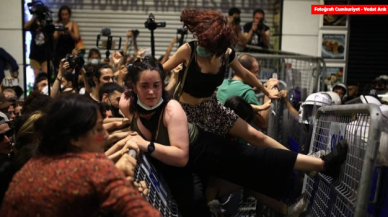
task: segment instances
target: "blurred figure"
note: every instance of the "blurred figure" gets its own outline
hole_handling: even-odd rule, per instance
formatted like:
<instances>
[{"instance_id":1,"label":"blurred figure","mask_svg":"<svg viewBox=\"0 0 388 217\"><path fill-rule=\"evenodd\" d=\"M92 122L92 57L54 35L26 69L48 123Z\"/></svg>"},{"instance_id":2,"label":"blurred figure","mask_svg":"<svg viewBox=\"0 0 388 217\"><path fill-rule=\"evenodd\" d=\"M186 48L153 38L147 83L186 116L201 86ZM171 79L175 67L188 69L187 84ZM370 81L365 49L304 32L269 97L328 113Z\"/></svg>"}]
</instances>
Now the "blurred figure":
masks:
<instances>
[{"instance_id":1,"label":"blurred figure","mask_svg":"<svg viewBox=\"0 0 388 217\"><path fill-rule=\"evenodd\" d=\"M75 47L75 43L79 41L80 37L79 30L77 22L70 20L71 14L71 8L65 5L61 6L58 12L58 19L55 25L60 26L61 25L68 29L64 31L54 31L54 39L56 42L55 52L54 59L54 65L57 70L59 66L60 60L66 56L66 54L71 54Z\"/></svg>"},{"instance_id":2,"label":"blurred figure","mask_svg":"<svg viewBox=\"0 0 388 217\"><path fill-rule=\"evenodd\" d=\"M381 77L379 77L375 78L372 82L372 89L374 89L378 91L382 91L386 89L387 83L385 79Z\"/></svg>"},{"instance_id":3,"label":"blurred figure","mask_svg":"<svg viewBox=\"0 0 388 217\"><path fill-rule=\"evenodd\" d=\"M35 13L32 18L27 22L26 22L24 26L24 30L29 31L31 32L32 38L30 46L30 65L31 67L34 71L35 78L37 77L40 72L48 73L47 72L47 57L46 52L47 46L45 42L46 42L44 34L41 28L40 27L40 22L37 18Z\"/></svg>"},{"instance_id":4,"label":"blurred figure","mask_svg":"<svg viewBox=\"0 0 388 217\"><path fill-rule=\"evenodd\" d=\"M5 77L4 71L9 63L11 70L13 79L14 78L18 78L18 70L19 68L15 59L8 53L4 49L0 47L0 81L4 81L3 80Z\"/></svg>"},{"instance_id":5,"label":"blurred figure","mask_svg":"<svg viewBox=\"0 0 388 217\"><path fill-rule=\"evenodd\" d=\"M347 96L346 101L349 101L358 97L359 97L360 93L359 95L359 83L357 82L348 81L347 84L347 88L348 92Z\"/></svg>"},{"instance_id":6,"label":"blurred figure","mask_svg":"<svg viewBox=\"0 0 388 217\"><path fill-rule=\"evenodd\" d=\"M264 10L260 9L256 9L253 13L253 21L249 22L244 25L244 34L248 44L251 45L259 46L264 48L268 48L269 47L270 35L270 28L266 25L264 24L265 18L265 14Z\"/></svg>"},{"instance_id":7,"label":"blurred figure","mask_svg":"<svg viewBox=\"0 0 388 217\"><path fill-rule=\"evenodd\" d=\"M332 91L338 94L342 101L345 101L347 96L347 90L348 92L346 85L342 83L336 83L333 87Z\"/></svg>"},{"instance_id":8,"label":"blurred figure","mask_svg":"<svg viewBox=\"0 0 388 217\"><path fill-rule=\"evenodd\" d=\"M37 120L34 125L36 131L41 138L37 150L37 155L30 159L13 178L3 200L0 211L5 216L11 217L23 215L36 216L74 216L97 216L98 211L105 211L116 216L129 217L133 216L154 217L160 217L160 213L143 198L125 177L133 174L134 166L131 162L136 162L128 154L124 154L119 160L127 162L125 172L120 171L111 160L105 156L104 148L108 135L102 124L102 117L100 109L96 103L86 97L74 94L60 95L54 100L42 117ZM28 197L22 196L28 193ZM4 139L9 138L4 135ZM5 126L4 131L8 130Z\"/></svg>"}]
</instances>

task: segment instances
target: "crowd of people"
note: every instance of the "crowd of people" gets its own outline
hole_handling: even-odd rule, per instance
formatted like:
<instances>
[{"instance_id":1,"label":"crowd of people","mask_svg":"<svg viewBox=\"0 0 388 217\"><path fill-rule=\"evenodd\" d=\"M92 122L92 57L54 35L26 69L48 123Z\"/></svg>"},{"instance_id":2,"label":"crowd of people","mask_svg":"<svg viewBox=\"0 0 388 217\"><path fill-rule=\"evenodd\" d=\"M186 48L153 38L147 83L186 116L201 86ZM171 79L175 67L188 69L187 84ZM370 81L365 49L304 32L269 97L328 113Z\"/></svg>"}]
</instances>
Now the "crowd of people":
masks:
<instances>
[{"instance_id":1,"label":"crowd of people","mask_svg":"<svg viewBox=\"0 0 388 217\"><path fill-rule=\"evenodd\" d=\"M90 49L84 66L78 64L74 58L82 58L83 51L75 46L81 39L77 22L71 20L71 8L64 6L59 9L57 24L66 27L66 31L56 31L53 36L56 43L54 58L55 80L48 86L47 65L44 35L40 32L38 20L34 17L25 24L25 29L32 32L30 63L35 73L34 91L22 102L18 100L22 94L17 88L1 85L0 106L0 212L6 216L161 216L158 210L148 203L142 195L147 194L148 190L145 182L134 182L134 171L137 161L127 153L134 149L138 156L141 151L149 156L159 173L163 175L183 217L216 216L223 215L212 205L228 192L244 188L261 203L286 216L299 216L307 204L305 195L301 195L292 205L282 202L292 170L300 170L313 177L319 172L337 179L349 148L346 140L340 141L330 153L295 153L260 131L267 128L271 100L283 99L288 110L296 116L308 111L301 109L308 103L291 104L286 91L278 91L279 82L275 77L264 84L259 81L260 61L248 54L237 56L235 49L249 44L265 47L269 46L269 27L264 24L264 10L258 9L253 12L253 21L245 24L243 28L239 25L240 9L230 8L228 19L220 11L185 9L181 12L180 22L195 36L196 40L184 44L170 57L173 45L179 41L174 37L164 56L157 60L142 49L137 49L136 34L128 30L124 52L113 52L109 59L103 60L98 49ZM358 91L354 85L337 84L328 94L334 102L336 95L341 103L357 98ZM383 76L372 82L375 91L388 90L387 78ZM223 80L229 67L235 72L232 78ZM263 105L255 98L258 91L265 95ZM134 54L127 52L129 40L134 47ZM66 58L67 54L73 54L73 59Z\"/></svg>"}]
</instances>

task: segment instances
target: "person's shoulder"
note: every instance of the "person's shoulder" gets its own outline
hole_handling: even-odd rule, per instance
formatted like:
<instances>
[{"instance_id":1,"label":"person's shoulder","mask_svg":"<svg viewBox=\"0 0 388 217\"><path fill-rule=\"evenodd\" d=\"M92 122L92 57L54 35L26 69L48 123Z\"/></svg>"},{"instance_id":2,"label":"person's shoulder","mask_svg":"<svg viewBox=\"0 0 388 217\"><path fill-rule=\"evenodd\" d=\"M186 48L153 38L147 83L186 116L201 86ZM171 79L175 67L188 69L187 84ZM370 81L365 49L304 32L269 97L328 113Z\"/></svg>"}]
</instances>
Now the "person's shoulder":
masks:
<instances>
[{"instance_id":1,"label":"person's shoulder","mask_svg":"<svg viewBox=\"0 0 388 217\"><path fill-rule=\"evenodd\" d=\"M177 109L181 107L180 103L176 100L174 99L170 99L172 100L169 100L166 106L166 109Z\"/></svg>"},{"instance_id":2,"label":"person's shoulder","mask_svg":"<svg viewBox=\"0 0 388 217\"><path fill-rule=\"evenodd\" d=\"M164 119L165 123L167 123L174 119L174 121L177 117L179 119L183 117L186 117L185 113L180 103L174 99L170 99L165 108L164 115Z\"/></svg>"}]
</instances>

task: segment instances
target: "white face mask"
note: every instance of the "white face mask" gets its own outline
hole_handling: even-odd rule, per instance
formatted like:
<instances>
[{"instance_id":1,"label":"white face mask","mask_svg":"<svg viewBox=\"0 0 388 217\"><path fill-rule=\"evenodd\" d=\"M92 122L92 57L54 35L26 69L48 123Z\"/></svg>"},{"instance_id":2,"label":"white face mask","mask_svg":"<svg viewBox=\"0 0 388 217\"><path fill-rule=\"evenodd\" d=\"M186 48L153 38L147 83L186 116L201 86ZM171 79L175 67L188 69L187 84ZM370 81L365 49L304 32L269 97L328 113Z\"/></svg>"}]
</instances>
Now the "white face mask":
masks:
<instances>
[{"instance_id":1,"label":"white face mask","mask_svg":"<svg viewBox=\"0 0 388 217\"><path fill-rule=\"evenodd\" d=\"M144 109L148 111L152 110L160 106L163 102L163 98L161 97L157 104L155 105L156 106L150 107L146 105L140 101L139 97L138 96L137 104Z\"/></svg>"},{"instance_id":2,"label":"white face mask","mask_svg":"<svg viewBox=\"0 0 388 217\"><path fill-rule=\"evenodd\" d=\"M90 63L93 65L95 65L99 64L99 59L90 59Z\"/></svg>"},{"instance_id":3,"label":"white face mask","mask_svg":"<svg viewBox=\"0 0 388 217\"><path fill-rule=\"evenodd\" d=\"M61 83L60 88L61 89L65 88L64 87Z\"/></svg>"}]
</instances>

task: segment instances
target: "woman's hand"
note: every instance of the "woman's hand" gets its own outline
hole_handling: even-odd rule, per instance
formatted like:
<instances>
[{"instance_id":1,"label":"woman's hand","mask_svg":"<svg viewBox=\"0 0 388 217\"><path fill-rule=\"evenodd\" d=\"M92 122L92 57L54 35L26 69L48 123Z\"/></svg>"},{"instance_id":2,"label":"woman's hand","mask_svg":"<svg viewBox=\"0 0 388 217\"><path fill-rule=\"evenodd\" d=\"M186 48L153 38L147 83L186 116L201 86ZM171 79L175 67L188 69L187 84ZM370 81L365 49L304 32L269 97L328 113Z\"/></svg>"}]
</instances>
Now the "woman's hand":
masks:
<instances>
[{"instance_id":1,"label":"woman's hand","mask_svg":"<svg viewBox=\"0 0 388 217\"><path fill-rule=\"evenodd\" d=\"M136 159L127 154L124 154L117 162L115 165L118 169L122 171L127 178L127 180L129 180L133 181L134 179L134 171L137 163Z\"/></svg>"},{"instance_id":2,"label":"woman's hand","mask_svg":"<svg viewBox=\"0 0 388 217\"><path fill-rule=\"evenodd\" d=\"M267 101L262 105L258 107L260 107L260 110L264 110L268 109L271 105L271 100L269 100Z\"/></svg>"},{"instance_id":3,"label":"woman's hand","mask_svg":"<svg viewBox=\"0 0 388 217\"><path fill-rule=\"evenodd\" d=\"M112 56L112 62L116 65L118 65L122 57L122 55L118 52L114 51L113 55Z\"/></svg>"},{"instance_id":4,"label":"woman's hand","mask_svg":"<svg viewBox=\"0 0 388 217\"><path fill-rule=\"evenodd\" d=\"M268 97L271 99L279 99L279 91L277 90L267 90L268 92Z\"/></svg>"},{"instance_id":5,"label":"woman's hand","mask_svg":"<svg viewBox=\"0 0 388 217\"><path fill-rule=\"evenodd\" d=\"M127 140L124 146L120 151L121 154L123 155L127 153L129 153L130 150L134 150L135 151L137 156L140 154L140 149L138 145L137 146L136 142L132 141L131 137L130 139Z\"/></svg>"},{"instance_id":6,"label":"woman's hand","mask_svg":"<svg viewBox=\"0 0 388 217\"><path fill-rule=\"evenodd\" d=\"M140 150L145 151L149 143L149 141L144 140L137 132L133 132L129 134L133 137L128 141L131 141L135 143L140 149Z\"/></svg>"},{"instance_id":7,"label":"woman's hand","mask_svg":"<svg viewBox=\"0 0 388 217\"><path fill-rule=\"evenodd\" d=\"M141 195L146 196L148 195L148 191L149 191L145 181L141 181L139 182L135 182L133 183L135 187L137 187L139 192Z\"/></svg>"}]
</instances>

